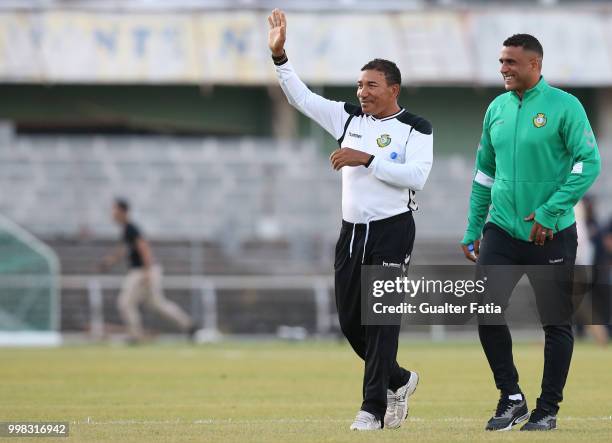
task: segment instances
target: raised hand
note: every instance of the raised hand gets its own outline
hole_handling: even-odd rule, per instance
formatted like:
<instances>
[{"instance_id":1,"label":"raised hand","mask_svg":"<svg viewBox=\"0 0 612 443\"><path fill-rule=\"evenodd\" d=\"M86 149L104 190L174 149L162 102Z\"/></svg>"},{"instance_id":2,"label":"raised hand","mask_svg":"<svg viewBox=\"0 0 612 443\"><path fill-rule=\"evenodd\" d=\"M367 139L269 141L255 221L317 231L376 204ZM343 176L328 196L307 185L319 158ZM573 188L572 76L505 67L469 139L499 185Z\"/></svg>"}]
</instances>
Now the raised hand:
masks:
<instances>
[{"instance_id":1,"label":"raised hand","mask_svg":"<svg viewBox=\"0 0 612 443\"><path fill-rule=\"evenodd\" d=\"M282 56L284 51L284 46L286 39L286 20L284 12L278 9L274 9L268 19L270 27L269 34L269 47L273 56Z\"/></svg>"}]
</instances>

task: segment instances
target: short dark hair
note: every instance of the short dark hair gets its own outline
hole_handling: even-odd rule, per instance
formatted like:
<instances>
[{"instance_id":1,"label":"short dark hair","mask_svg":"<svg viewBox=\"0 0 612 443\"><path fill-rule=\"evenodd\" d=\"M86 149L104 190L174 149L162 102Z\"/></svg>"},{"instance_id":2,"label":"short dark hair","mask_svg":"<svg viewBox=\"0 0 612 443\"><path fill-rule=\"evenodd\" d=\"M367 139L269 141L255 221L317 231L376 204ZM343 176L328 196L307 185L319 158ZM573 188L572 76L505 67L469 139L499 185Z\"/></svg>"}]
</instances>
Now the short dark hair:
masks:
<instances>
[{"instance_id":1,"label":"short dark hair","mask_svg":"<svg viewBox=\"0 0 612 443\"><path fill-rule=\"evenodd\" d=\"M129 202L125 199L120 197L116 197L114 201L115 205L123 211L127 213L128 212L130 207Z\"/></svg>"},{"instance_id":2,"label":"short dark hair","mask_svg":"<svg viewBox=\"0 0 612 443\"><path fill-rule=\"evenodd\" d=\"M388 60L376 58L370 61L364 65L361 69L361 71L370 70L376 70L381 72L384 74L386 81L388 85L392 85L397 84L401 85L401 73L399 69L395 63Z\"/></svg>"},{"instance_id":3,"label":"short dark hair","mask_svg":"<svg viewBox=\"0 0 612 443\"><path fill-rule=\"evenodd\" d=\"M529 34L515 34L508 38L503 42L503 46L521 47L526 50L530 50L536 52L539 56L543 58L543 48L541 44L538 39L533 36Z\"/></svg>"}]
</instances>

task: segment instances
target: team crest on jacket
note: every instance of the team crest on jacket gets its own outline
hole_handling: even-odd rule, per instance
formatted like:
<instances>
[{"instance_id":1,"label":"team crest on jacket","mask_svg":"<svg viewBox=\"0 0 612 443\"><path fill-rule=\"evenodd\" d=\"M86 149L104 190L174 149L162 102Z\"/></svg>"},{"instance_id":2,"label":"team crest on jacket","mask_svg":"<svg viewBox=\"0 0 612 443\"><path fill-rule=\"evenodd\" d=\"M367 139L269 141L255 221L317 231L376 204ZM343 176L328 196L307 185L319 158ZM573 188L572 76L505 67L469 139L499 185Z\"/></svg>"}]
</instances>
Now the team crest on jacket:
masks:
<instances>
[{"instance_id":1,"label":"team crest on jacket","mask_svg":"<svg viewBox=\"0 0 612 443\"><path fill-rule=\"evenodd\" d=\"M547 121L547 119L544 113L539 113L533 118L533 123L536 128L540 128L546 125Z\"/></svg>"},{"instance_id":2,"label":"team crest on jacket","mask_svg":"<svg viewBox=\"0 0 612 443\"><path fill-rule=\"evenodd\" d=\"M383 148L389 145L391 141L391 136L390 138L389 134L383 134L376 140L379 147Z\"/></svg>"}]
</instances>

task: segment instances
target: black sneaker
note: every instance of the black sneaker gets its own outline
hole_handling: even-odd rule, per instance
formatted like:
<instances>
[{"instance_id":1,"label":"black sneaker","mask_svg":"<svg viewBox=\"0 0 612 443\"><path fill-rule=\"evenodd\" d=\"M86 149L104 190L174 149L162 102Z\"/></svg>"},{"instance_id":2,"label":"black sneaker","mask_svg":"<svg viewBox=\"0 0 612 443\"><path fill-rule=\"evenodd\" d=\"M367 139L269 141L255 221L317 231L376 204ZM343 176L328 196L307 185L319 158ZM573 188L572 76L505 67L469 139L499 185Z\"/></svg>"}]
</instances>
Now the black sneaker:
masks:
<instances>
[{"instance_id":1,"label":"black sneaker","mask_svg":"<svg viewBox=\"0 0 612 443\"><path fill-rule=\"evenodd\" d=\"M535 408L531 413L529 420L521 429L521 431L546 431L556 429L556 416L550 411L538 408Z\"/></svg>"},{"instance_id":2,"label":"black sneaker","mask_svg":"<svg viewBox=\"0 0 612 443\"><path fill-rule=\"evenodd\" d=\"M486 426L485 430L494 431L503 431L510 430L515 425L526 420L529 416L529 414L524 394L522 400L510 400L507 394L502 394L499 401L495 414L495 416L491 417Z\"/></svg>"}]
</instances>

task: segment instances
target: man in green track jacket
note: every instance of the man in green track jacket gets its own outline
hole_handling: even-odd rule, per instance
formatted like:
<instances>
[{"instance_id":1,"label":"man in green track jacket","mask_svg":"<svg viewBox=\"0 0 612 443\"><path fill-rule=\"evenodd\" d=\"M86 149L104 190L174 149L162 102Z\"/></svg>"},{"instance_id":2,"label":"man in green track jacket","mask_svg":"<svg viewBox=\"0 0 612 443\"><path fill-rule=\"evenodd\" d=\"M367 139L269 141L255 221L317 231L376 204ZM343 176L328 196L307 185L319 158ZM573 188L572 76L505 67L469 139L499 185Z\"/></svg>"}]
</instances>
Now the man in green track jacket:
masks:
<instances>
[{"instance_id":1,"label":"man in green track jacket","mask_svg":"<svg viewBox=\"0 0 612 443\"><path fill-rule=\"evenodd\" d=\"M595 138L584 109L578 99L562 90L549 86L541 75L543 54L542 46L534 36L518 33L504 41L500 61L506 92L493 100L485 114L482 136L478 150L471 195L467 229L461 243L465 256L480 266L511 265L574 265L577 241L573 207L593 183L600 171L600 158ZM535 409L529 414L525 398L518 384L518 374L513 361L511 336L507 325L479 325L480 340L501 395L495 415L487 423L486 430L506 430L530 417L521 430L547 430L556 428L556 416L569 369L573 348L573 336L570 321L549 325L543 320L545 335L544 368L541 393ZM539 282L528 274L537 298L552 288L556 291L553 303L572 304L559 281ZM495 296L507 302L521 275L508 271L496 288ZM538 300L541 318L543 303Z\"/></svg>"}]
</instances>

